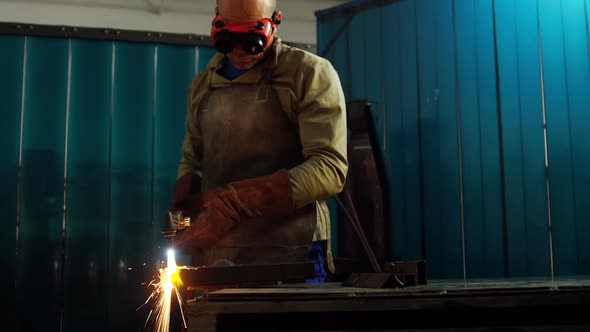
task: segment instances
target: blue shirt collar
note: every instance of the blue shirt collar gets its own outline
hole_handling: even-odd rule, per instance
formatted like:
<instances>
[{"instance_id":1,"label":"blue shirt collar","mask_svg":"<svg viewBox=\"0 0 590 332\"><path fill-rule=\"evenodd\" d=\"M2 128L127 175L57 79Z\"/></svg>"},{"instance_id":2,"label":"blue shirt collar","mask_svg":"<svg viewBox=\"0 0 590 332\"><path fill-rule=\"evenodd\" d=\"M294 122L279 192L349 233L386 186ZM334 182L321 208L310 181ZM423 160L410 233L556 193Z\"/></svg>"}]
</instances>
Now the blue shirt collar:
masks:
<instances>
[{"instance_id":1,"label":"blue shirt collar","mask_svg":"<svg viewBox=\"0 0 590 332\"><path fill-rule=\"evenodd\" d=\"M224 64L219 73L221 75L227 79L229 80L233 80L237 78L249 70L244 70L237 68L226 56L224 63Z\"/></svg>"}]
</instances>

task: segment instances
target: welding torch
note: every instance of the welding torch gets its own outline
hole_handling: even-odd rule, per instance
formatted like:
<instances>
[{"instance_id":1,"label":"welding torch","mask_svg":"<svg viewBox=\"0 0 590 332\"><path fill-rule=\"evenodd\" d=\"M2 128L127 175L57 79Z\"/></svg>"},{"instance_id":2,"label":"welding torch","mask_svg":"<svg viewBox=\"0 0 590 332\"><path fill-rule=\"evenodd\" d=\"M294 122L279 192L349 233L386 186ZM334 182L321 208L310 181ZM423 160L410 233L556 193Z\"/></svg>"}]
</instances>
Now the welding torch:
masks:
<instances>
[{"instance_id":1,"label":"welding torch","mask_svg":"<svg viewBox=\"0 0 590 332\"><path fill-rule=\"evenodd\" d=\"M185 214L181 211L176 211L174 212L168 211L164 226L162 230L162 233L167 242L169 249L173 248L173 242L176 232L186 228L190 226L190 216Z\"/></svg>"}]
</instances>

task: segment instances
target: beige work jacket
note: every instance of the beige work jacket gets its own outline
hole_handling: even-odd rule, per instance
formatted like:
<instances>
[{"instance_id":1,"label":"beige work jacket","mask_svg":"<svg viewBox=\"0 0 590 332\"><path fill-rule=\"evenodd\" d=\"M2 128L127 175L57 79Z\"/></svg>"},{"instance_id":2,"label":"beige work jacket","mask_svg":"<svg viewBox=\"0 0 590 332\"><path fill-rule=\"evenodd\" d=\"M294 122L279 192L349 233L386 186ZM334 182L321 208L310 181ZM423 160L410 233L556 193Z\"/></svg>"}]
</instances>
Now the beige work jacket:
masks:
<instances>
[{"instance_id":1,"label":"beige work jacket","mask_svg":"<svg viewBox=\"0 0 590 332\"><path fill-rule=\"evenodd\" d=\"M269 74L273 88L279 97L283 110L291 120L297 124L305 162L288 170L293 192L294 207L300 208L308 204L316 204L318 212L318 221L313 240L330 240L330 218L325 200L341 191L345 182L348 169L347 154L347 133L345 100L338 75L329 61L304 50L289 46L281 42L280 38L276 37L266 59L244 74L231 81L216 73L224 65L224 55L219 53L213 56L205 69L196 75L192 81L188 93L188 110L186 118L186 134L182 149L182 157L179 163L178 178L190 172L200 173L202 157L202 138L199 127L198 110L202 109L208 91L213 84L239 84L258 83Z\"/></svg>"}]
</instances>

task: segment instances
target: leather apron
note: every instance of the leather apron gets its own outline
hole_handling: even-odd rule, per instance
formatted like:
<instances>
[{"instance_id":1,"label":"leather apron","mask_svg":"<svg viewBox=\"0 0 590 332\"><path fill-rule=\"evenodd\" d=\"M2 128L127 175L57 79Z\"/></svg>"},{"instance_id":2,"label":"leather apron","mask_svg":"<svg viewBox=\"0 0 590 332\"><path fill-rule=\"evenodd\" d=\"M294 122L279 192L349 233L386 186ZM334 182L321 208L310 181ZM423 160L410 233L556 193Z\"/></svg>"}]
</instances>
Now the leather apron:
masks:
<instances>
[{"instance_id":1,"label":"leather apron","mask_svg":"<svg viewBox=\"0 0 590 332\"><path fill-rule=\"evenodd\" d=\"M210 190L234 181L271 174L280 169L289 169L303 162L302 149L296 123L288 118L268 78L258 83L225 85L216 84L212 86L198 115L203 143L202 183L203 191ZM293 216L280 220L246 220L237 225L213 247L203 249L192 259L196 266L209 265L220 260L227 260L236 264L269 264L306 262L317 221L315 203L296 211Z\"/></svg>"}]
</instances>

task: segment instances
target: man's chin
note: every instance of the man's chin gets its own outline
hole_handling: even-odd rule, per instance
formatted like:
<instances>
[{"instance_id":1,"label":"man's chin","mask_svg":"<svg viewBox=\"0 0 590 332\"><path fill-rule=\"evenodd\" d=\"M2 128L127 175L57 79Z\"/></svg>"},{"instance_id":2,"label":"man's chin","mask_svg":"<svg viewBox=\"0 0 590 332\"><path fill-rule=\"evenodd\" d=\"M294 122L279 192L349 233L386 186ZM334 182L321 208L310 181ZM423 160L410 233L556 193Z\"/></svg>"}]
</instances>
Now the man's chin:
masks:
<instances>
[{"instance_id":1,"label":"man's chin","mask_svg":"<svg viewBox=\"0 0 590 332\"><path fill-rule=\"evenodd\" d=\"M236 57L228 56L230 60L234 66L235 67L240 70L248 70L255 66L257 62L257 59L254 59L246 57L240 58L242 57Z\"/></svg>"},{"instance_id":2,"label":"man's chin","mask_svg":"<svg viewBox=\"0 0 590 332\"><path fill-rule=\"evenodd\" d=\"M243 63L239 63L233 63L235 67L239 69L240 70L248 70L255 66L256 62Z\"/></svg>"}]
</instances>

